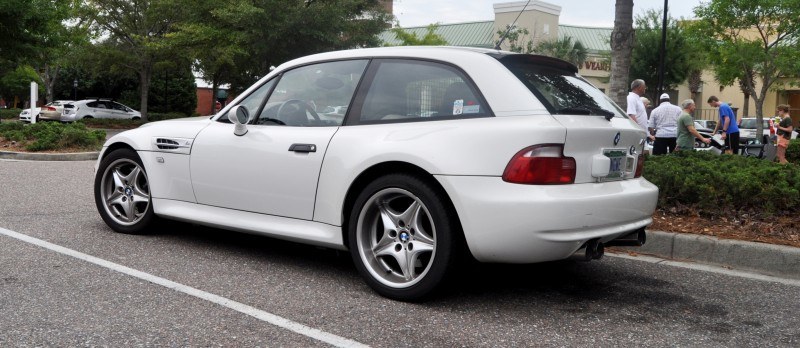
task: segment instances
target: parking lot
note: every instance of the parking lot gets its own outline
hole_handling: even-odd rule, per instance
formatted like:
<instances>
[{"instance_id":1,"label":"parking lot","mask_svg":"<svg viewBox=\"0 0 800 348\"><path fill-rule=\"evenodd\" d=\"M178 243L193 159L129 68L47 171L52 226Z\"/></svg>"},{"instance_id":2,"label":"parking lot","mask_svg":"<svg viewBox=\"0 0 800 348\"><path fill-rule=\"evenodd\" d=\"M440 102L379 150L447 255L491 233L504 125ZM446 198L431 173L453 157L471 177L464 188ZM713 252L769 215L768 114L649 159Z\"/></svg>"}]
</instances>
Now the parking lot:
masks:
<instances>
[{"instance_id":1,"label":"parking lot","mask_svg":"<svg viewBox=\"0 0 800 348\"><path fill-rule=\"evenodd\" d=\"M356 346L393 347L510 346L800 346L800 291L798 286L647 262L610 255L595 263L564 262L522 266L502 265L474 265L444 294L424 304L400 303L377 296L362 281L346 253L254 236L180 223L167 223L150 235L138 236L113 233L102 221L92 199L93 162L37 162L0 160L0 314L0 346Z\"/></svg>"}]
</instances>

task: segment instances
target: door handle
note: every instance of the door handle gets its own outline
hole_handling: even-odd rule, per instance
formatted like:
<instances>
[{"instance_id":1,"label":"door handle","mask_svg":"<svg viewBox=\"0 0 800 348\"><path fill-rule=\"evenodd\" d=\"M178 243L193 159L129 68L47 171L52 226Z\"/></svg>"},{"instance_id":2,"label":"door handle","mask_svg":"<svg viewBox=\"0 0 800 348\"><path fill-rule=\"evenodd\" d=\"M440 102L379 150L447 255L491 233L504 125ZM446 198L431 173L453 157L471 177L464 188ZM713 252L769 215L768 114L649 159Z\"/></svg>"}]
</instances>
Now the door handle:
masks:
<instances>
[{"instance_id":1,"label":"door handle","mask_svg":"<svg viewBox=\"0 0 800 348\"><path fill-rule=\"evenodd\" d=\"M298 152L303 153L316 152L316 145L312 144L292 144L289 149L289 151Z\"/></svg>"}]
</instances>

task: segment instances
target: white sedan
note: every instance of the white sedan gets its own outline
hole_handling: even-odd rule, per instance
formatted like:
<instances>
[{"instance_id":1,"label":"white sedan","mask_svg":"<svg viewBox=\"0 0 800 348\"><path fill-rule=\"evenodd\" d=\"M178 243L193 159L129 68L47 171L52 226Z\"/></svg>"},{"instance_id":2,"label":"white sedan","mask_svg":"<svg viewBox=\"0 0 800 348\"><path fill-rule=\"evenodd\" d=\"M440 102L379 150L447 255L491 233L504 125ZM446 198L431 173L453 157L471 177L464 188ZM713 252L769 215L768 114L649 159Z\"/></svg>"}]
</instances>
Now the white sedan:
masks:
<instances>
[{"instance_id":1,"label":"white sedan","mask_svg":"<svg viewBox=\"0 0 800 348\"><path fill-rule=\"evenodd\" d=\"M97 162L94 190L98 212L113 230L125 233L148 233L159 218L180 220L349 251L364 280L382 296L411 301L426 298L471 257L483 262L530 263L564 259L579 251L587 259L601 258L604 245L642 245L657 199L658 189L642 177L644 132L600 91L580 77L575 66L557 59L492 50L460 48L398 47L332 52L297 59L279 66L213 117L153 122L109 138ZM343 118L325 118L316 110L345 105L349 108Z\"/></svg>"}]
</instances>

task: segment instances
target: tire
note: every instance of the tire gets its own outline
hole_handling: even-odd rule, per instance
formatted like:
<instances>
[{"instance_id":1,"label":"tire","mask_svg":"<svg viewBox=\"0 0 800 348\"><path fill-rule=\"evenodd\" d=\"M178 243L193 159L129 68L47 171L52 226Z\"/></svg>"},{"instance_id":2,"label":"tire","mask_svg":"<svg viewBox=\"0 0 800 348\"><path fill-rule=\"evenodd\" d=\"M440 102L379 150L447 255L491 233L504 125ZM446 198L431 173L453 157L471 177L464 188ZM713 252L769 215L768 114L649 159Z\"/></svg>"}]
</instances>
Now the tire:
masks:
<instances>
[{"instance_id":1,"label":"tire","mask_svg":"<svg viewBox=\"0 0 800 348\"><path fill-rule=\"evenodd\" d=\"M370 287L383 296L402 301L419 301L431 296L455 270L461 251L461 229L454 212L445 203L444 197L428 183L416 177L404 174L392 174L378 178L366 186L355 200L348 224L349 246L353 260L359 272Z\"/></svg>"},{"instance_id":2,"label":"tire","mask_svg":"<svg viewBox=\"0 0 800 348\"><path fill-rule=\"evenodd\" d=\"M130 120L135 121L137 121L141 120L141 117L134 117Z\"/></svg>"},{"instance_id":3,"label":"tire","mask_svg":"<svg viewBox=\"0 0 800 348\"><path fill-rule=\"evenodd\" d=\"M153 209L147 174L137 153L130 149L117 149L112 152L101 161L95 177L94 188L94 194L97 209L105 223L115 231L128 234L143 234L153 225L156 219Z\"/></svg>"}]
</instances>

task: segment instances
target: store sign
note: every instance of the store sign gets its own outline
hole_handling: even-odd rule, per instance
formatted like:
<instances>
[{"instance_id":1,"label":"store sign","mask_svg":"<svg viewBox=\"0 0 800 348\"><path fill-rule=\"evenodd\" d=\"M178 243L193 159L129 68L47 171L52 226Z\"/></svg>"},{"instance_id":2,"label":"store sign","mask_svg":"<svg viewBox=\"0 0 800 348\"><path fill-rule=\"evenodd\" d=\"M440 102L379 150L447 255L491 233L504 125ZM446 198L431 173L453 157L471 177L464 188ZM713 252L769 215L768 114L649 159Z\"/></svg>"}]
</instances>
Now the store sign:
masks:
<instances>
[{"instance_id":1,"label":"store sign","mask_svg":"<svg viewBox=\"0 0 800 348\"><path fill-rule=\"evenodd\" d=\"M589 70L609 71L611 70L610 63L606 62L592 61L585 61L584 64L584 69Z\"/></svg>"}]
</instances>

